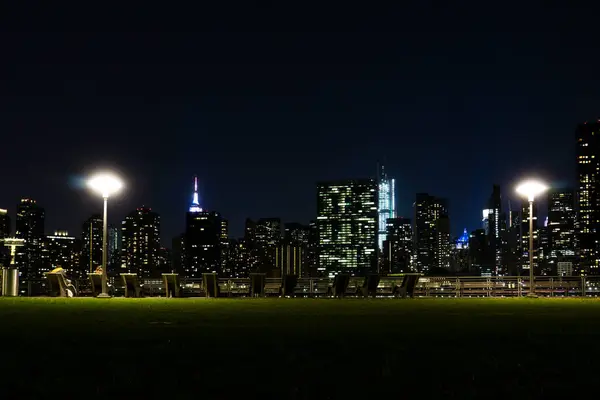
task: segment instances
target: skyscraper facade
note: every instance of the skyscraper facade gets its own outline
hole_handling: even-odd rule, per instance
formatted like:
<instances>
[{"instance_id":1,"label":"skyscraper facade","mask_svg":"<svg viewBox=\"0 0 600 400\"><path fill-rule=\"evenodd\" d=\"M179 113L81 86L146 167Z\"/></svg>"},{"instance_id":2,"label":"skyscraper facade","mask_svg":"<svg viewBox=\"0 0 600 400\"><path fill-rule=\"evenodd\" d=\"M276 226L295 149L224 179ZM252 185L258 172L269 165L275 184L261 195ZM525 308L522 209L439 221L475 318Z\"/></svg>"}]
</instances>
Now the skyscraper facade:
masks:
<instances>
[{"instance_id":1,"label":"skyscraper facade","mask_svg":"<svg viewBox=\"0 0 600 400\"><path fill-rule=\"evenodd\" d=\"M186 215L186 228L184 236L185 256L183 269L185 276L193 278L201 278L203 273L214 273L221 274L222 266L222 252L221 248L222 238L222 217L218 212L198 211L189 211Z\"/></svg>"},{"instance_id":2,"label":"skyscraper facade","mask_svg":"<svg viewBox=\"0 0 600 400\"><path fill-rule=\"evenodd\" d=\"M10 237L11 229L11 222L10 218L6 209L0 209L0 239ZM10 264L10 250L6 247L0 242L0 266L4 266Z\"/></svg>"},{"instance_id":3,"label":"skyscraper facade","mask_svg":"<svg viewBox=\"0 0 600 400\"><path fill-rule=\"evenodd\" d=\"M99 214L94 214L87 219L83 224L82 228L81 243L81 271L82 276L87 276L87 274L93 272L97 267L102 266L103 236L103 217ZM116 265L120 266L120 254L119 257L119 263Z\"/></svg>"},{"instance_id":4,"label":"skyscraper facade","mask_svg":"<svg viewBox=\"0 0 600 400\"><path fill-rule=\"evenodd\" d=\"M35 200L28 198L23 198L17 206L17 212L15 236L25 240L24 245L17 248L16 258L15 262L19 269L20 275L26 280L42 278L42 265L41 252L45 226L45 214L44 209L38 206Z\"/></svg>"},{"instance_id":5,"label":"skyscraper facade","mask_svg":"<svg viewBox=\"0 0 600 400\"><path fill-rule=\"evenodd\" d=\"M506 229L506 225L505 216L502 212L502 207L500 187L497 185L493 185L493 189L488 204L487 216L488 226L487 234L489 243L490 255L492 258L491 263L493 266L493 275L504 275L505 273L502 260L503 234Z\"/></svg>"},{"instance_id":6,"label":"skyscraper facade","mask_svg":"<svg viewBox=\"0 0 600 400\"><path fill-rule=\"evenodd\" d=\"M281 258L279 254L282 237L282 224L280 218L261 218L256 221L255 242L256 266L258 271L268 273L274 270L281 270L280 264Z\"/></svg>"},{"instance_id":7,"label":"skyscraper facade","mask_svg":"<svg viewBox=\"0 0 600 400\"><path fill-rule=\"evenodd\" d=\"M578 186L577 191L578 233L579 253L579 267L590 274L599 274L600 218L600 121L598 122L588 122L578 125L576 132L576 155L577 165L576 169Z\"/></svg>"},{"instance_id":8,"label":"skyscraper facade","mask_svg":"<svg viewBox=\"0 0 600 400\"><path fill-rule=\"evenodd\" d=\"M136 273L139 278L147 278L156 276L158 272L158 268L160 249L160 216L149 208L142 206L128 214L122 222L122 262L121 269L130 273Z\"/></svg>"},{"instance_id":9,"label":"skyscraper facade","mask_svg":"<svg viewBox=\"0 0 600 400\"><path fill-rule=\"evenodd\" d=\"M387 229L386 239L384 242L383 261L381 264L381 273L400 273L412 271L413 237L413 232L411 219L399 217L395 218L388 218L386 223Z\"/></svg>"},{"instance_id":10,"label":"skyscraper facade","mask_svg":"<svg viewBox=\"0 0 600 400\"><path fill-rule=\"evenodd\" d=\"M2 239L10 236L11 232L11 222L9 214L8 216L8 211L5 209L0 209L0 239Z\"/></svg>"},{"instance_id":11,"label":"skyscraper facade","mask_svg":"<svg viewBox=\"0 0 600 400\"><path fill-rule=\"evenodd\" d=\"M379 168L378 183L378 245L380 250L383 251L383 243L387 237L387 219L396 217L395 192L395 179L388 177L383 164L381 164Z\"/></svg>"},{"instance_id":12,"label":"skyscraper facade","mask_svg":"<svg viewBox=\"0 0 600 400\"><path fill-rule=\"evenodd\" d=\"M448 215L448 208L446 199L439 198L425 193L418 193L414 204L415 216L415 233L414 238L415 242L416 262L416 267L418 271L425 272L435 267L449 268L450 256L450 223Z\"/></svg>"},{"instance_id":13,"label":"skyscraper facade","mask_svg":"<svg viewBox=\"0 0 600 400\"><path fill-rule=\"evenodd\" d=\"M378 234L378 182L373 179L362 179L319 183L317 201L317 224L319 248L319 262L318 269L321 274L332 275L340 272L357 273L373 272L377 270Z\"/></svg>"},{"instance_id":14,"label":"skyscraper facade","mask_svg":"<svg viewBox=\"0 0 600 400\"><path fill-rule=\"evenodd\" d=\"M530 217L529 210L529 202L523 199L521 207L521 214L522 218L521 227L521 242L520 246L521 252L521 265L522 271L529 271L530 266L529 265L529 221L531 217L533 220L533 240L534 246L533 263L534 273L536 272L539 266L539 238L540 240L538 222L538 202L533 202L533 215Z\"/></svg>"},{"instance_id":15,"label":"skyscraper facade","mask_svg":"<svg viewBox=\"0 0 600 400\"><path fill-rule=\"evenodd\" d=\"M42 242L42 251L41 255L44 267L42 272L47 272L58 267L62 267L69 275L72 279L82 278L80 257L81 253L81 241L72 236L69 236L67 231L57 231L52 235L47 235Z\"/></svg>"},{"instance_id":16,"label":"skyscraper facade","mask_svg":"<svg viewBox=\"0 0 600 400\"><path fill-rule=\"evenodd\" d=\"M182 244L183 250L183 266L184 275L193 278L201 278L203 273L216 273L221 274L223 266L222 263L222 243L227 240L227 223L218 212L207 212L199 205L199 199L197 181L197 177L194 177L194 190L191 203L186 216L186 226Z\"/></svg>"},{"instance_id":17,"label":"skyscraper facade","mask_svg":"<svg viewBox=\"0 0 600 400\"><path fill-rule=\"evenodd\" d=\"M308 272L308 245L310 230L310 226L297 223L286 223L285 226L283 239L279 247L278 258L278 263L281 268L281 276L290 275L305 276Z\"/></svg>"},{"instance_id":18,"label":"skyscraper facade","mask_svg":"<svg viewBox=\"0 0 600 400\"><path fill-rule=\"evenodd\" d=\"M557 262L576 262L575 212L575 192L570 189L550 189L548 193L548 227L549 247L550 251L547 258L549 266L553 273L557 273Z\"/></svg>"},{"instance_id":19,"label":"skyscraper facade","mask_svg":"<svg viewBox=\"0 0 600 400\"><path fill-rule=\"evenodd\" d=\"M108 227L108 244L107 248L108 254L108 265L109 271L117 271L121 264L121 253L122 255L121 247L122 243L121 230L117 227L110 225Z\"/></svg>"}]
</instances>

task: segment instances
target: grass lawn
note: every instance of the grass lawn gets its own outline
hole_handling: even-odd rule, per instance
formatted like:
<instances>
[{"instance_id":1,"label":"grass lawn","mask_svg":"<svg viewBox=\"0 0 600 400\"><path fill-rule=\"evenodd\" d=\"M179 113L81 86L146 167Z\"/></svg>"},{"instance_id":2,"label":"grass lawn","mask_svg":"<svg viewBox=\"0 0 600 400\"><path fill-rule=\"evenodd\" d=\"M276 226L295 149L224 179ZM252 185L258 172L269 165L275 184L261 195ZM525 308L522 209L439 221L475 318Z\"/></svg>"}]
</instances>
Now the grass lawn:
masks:
<instances>
[{"instance_id":1,"label":"grass lawn","mask_svg":"<svg viewBox=\"0 0 600 400\"><path fill-rule=\"evenodd\" d=\"M373 299L130 299L94 299L0 298L0 359L2 363L1 390L17 391L19 397L66 397L96 398L112 396L139 398L236 398L312 399L331 398L405 398L409 395L426 399L444 396L464 399L473 397L536 398L584 393L595 398L600 334L600 299L417 299L411 300Z\"/></svg>"}]
</instances>

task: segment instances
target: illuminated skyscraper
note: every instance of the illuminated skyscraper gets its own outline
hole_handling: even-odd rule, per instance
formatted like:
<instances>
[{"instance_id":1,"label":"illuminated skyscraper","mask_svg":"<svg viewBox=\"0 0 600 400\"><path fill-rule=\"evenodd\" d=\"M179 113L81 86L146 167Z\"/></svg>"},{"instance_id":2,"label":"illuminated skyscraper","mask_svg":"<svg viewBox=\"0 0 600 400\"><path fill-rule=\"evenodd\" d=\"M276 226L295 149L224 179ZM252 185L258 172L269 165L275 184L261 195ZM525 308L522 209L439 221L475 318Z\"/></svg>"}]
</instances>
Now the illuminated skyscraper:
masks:
<instances>
[{"instance_id":1,"label":"illuminated skyscraper","mask_svg":"<svg viewBox=\"0 0 600 400\"><path fill-rule=\"evenodd\" d=\"M534 273L536 273L539 266L539 240L538 213L538 206L539 202L533 202L533 216L529 216L529 204L527 200L522 201L521 210L522 221L521 226L521 261L522 271L527 272L528 274L529 268L529 218L533 218L533 232L534 252L533 256L534 268Z\"/></svg>"},{"instance_id":2,"label":"illuminated skyscraper","mask_svg":"<svg viewBox=\"0 0 600 400\"><path fill-rule=\"evenodd\" d=\"M11 230L11 222L10 218L6 209L0 209L0 239L2 239L10 236Z\"/></svg>"},{"instance_id":3,"label":"illuminated skyscraper","mask_svg":"<svg viewBox=\"0 0 600 400\"><path fill-rule=\"evenodd\" d=\"M387 219L396 217L395 192L395 179L388 177L383 164L381 164L379 169L378 182L378 245L380 250L383 250L383 243L387 236Z\"/></svg>"},{"instance_id":4,"label":"illuminated skyscraper","mask_svg":"<svg viewBox=\"0 0 600 400\"><path fill-rule=\"evenodd\" d=\"M138 277L143 278L149 278L157 275L159 261L160 245L160 217L156 212L152 212L150 208L145 207L141 207L128 214L122 224L122 269L130 273L137 273Z\"/></svg>"},{"instance_id":5,"label":"illuminated skyscraper","mask_svg":"<svg viewBox=\"0 0 600 400\"><path fill-rule=\"evenodd\" d=\"M387 223L387 235L384 244L383 261L381 264L382 268L381 273L395 273L410 272L412 268L413 240L413 232L411 220L407 218L388 218Z\"/></svg>"},{"instance_id":6,"label":"illuminated skyscraper","mask_svg":"<svg viewBox=\"0 0 600 400\"><path fill-rule=\"evenodd\" d=\"M376 180L372 179L350 180L335 182L318 183L317 212L317 224L319 247L319 262L318 269L321 274L333 275L339 272L344 272L360 274L377 271L378 231L378 185Z\"/></svg>"},{"instance_id":7,"label":"illuminated skyscraper","mask_svg":"<svg viewBox=\"0 0 600 400\"><path fill-rule=\"evenodd\" d=\"M310 231L310 226L297 223L286 223L285 226L284 236L278 251L278 263L281 267L281 276L290 275L304 276L307 274L308 246Z\"/></svg>"},{"instance_id":8,"label":"illuminated skyscraper","mask_svg":"<svg viewBox=\"0 0 600 400\"><path fill-rule=\"evenodd\" d=\"M505 274L502 260L503 234L506 229L506 225L505 216L502 212L500 187L497 185L493 185L493 190L488 203L487 218L487 230L486 232L488 239L491 260L490 264L493 265L493 269L492 273L495 275L501 275Z\"/></svg>"},{"instance_id":9,"label":"illuminated skyscraper","mask_svg":"<svg viewBox=\"0 0 600 400\"><path fill-rule=\"evenodd\" d=\"M282 226L280 218L261 218L256 222L255 241L255 250L257 266L258 271L263 272L268 272L281 269L279 254L282 236Z\"/></svg>"},{"instance_id":10,"label":"illuminated skyscraper","mask_svg":"<svg viewBox=\"0 0 600 400\"><path fill-rule=\"evenodd\" d=\"M6 209L0 209L0 239L6 238L10 236L11 230L11 222L10 218ZM0 243L0 266L8 265L10 261L10 252L9 248L5 246Z\"/></svg>"},{"instance_id":11,"label":"illuminated skyscraper","mask_svg":"<svg viewBox=\"0 0 600 400\"><path fill-rule=\"evenodd\" d=\"M200 206L197 185L197 177L194 177L194 186L193 199L186 215L186 229L183 237L182 248L183 271L185 276L193 278L201 278L203 273L216 273L220 274L222 270L222 243L227 240L227 223L218 212L207 212Z\"/></svg>"},{"instance_id":12,"label":"illuminated skyscraper","mask_svg":"<svg viewBox=\"0 0 600 400\"><path fill-rule=\"evenodd\" d=\"M431 196L426 193L418 193L414 204L415 214L415 239L416 267L418 271L423 272L427 271L433 267L449 268L450 260L450 225L448 217L448 209L446 199L439 198Z\"/></svg>"},{"instance_id":13,"label":"illuminated skyscraper","mask_svg":"<svg viewBox=\"0 0 600 400\"><path fill-rule=\"evenodd\" d=\"M45 214L44 209L38 206L35 200L23 197L17 207L17 213L15 237L25 239L25 246L18 247L15 261L21 275L25 280L38 279L42 277L41 247L44 234Z\"/></svg>"},{"instance_id":14,"label":"illuminated skyscraper","mask_svg":"<svg viewBox=\"0 0 600 400\"><path fill-rule=\"evenodd\" d=\"M553 272L556 271L558 262L575 262L575 210L574 212L575 198L574 191L569 189L550 189L548 193L548 223L549 249L548 262Z\"/></svg>"},{"instance_id":15,"label":"illuminated skyscraper","mask_svg":"<svg viewBox=\"0 0 600 400\"><path fill-rule=\"evenodd\" d=\"M86 276L86 274L94 271L97 267L102 266L103 236L103 217L99 214L94 214L83 223L82 230L81 266L82 276ZM120 262L116 266L120 266Z\"/></svg>"},{"instance_id":16,"label":"illuminated skyscraper","mask_svg":"<svg viewBox=\"0 0 600 400\"><path fill-rule=\"evenodd\" d=\"M42 258L44 266L43 271L47 272L57 267L61 267L68 272L70 278L82 278L80 265L81 247L81 241L72 236L69 236L67 231L57 231L52 235L46 235L42 243Z\"/></svg>"},{"instance_id":17,"label":"illuminated skyscraper","mask_svg":"<svg viewBox=\"0 0 600 400\"><path fill-rule=\"evenodd\" d=\"M121 230L115 226L109 225L108 228L108 257L109 271L113 271L117 270L120 266L121 262L121 247L122 243Z\"/></svg>"},{"instance_id":18,"label":"illuminated skyscraper","mask_svg":"<svg viewBox=\"0 0 600 400\"><path fill-rule=\"evenodd\" d=\"M588 122L578 125L576 132L577 145L576 150L578 191L577 206L578 217L579 267L591 274L599 274L600 219L600 122Z\"/></svg>"}]
</instances>

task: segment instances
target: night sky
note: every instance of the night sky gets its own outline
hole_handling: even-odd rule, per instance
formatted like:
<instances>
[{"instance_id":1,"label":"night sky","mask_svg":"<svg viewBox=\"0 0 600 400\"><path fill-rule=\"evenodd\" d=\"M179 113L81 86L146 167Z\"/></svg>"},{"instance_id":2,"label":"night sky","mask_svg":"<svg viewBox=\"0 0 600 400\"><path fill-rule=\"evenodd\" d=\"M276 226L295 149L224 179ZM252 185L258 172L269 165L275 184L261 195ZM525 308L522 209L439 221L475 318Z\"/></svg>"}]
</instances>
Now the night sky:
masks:
<instances>
[{"instance_id":1,"label":"night sky","mask_svg":"<svg viewBox=\"0 0 600 400\"><path fill-rule=\"evenodd\" d=\"M0 133L2 137L0 207L10 209L12 220L20 196L34 197L46 210L46 230L66 229L79 237L82 221L101 208L101 199L80 186L84 176L100 166L119 170L128 187L109 204L110 223L118 223L130 211L143 203L161 214L163 244L183 230L185 211L191 199L192 175L198 174L202 207L219 211L230 220L233 236L241 236L245 218L280 217L286 222L307 222L316 215L316 181L375 176L377 160L386 160L387 169L397 180L398 215L409 216L416 191L448 197L453 234L480 227L481 211L495 183L501 184L505 198L513 192L516 181L531 172L546 179L553 187L575 184L574 137L575 124L600 117L600 51L596 9L577 9L522 2L513 5L458 2L440 8L422 0L417 5L392 8L342 6L310 9L303 3L284 2L286 6L227 3L224 9L152 9L150 5L129 9L48 9L7 10L2 13L0 80Z\"/></svg>"}]
</instances>

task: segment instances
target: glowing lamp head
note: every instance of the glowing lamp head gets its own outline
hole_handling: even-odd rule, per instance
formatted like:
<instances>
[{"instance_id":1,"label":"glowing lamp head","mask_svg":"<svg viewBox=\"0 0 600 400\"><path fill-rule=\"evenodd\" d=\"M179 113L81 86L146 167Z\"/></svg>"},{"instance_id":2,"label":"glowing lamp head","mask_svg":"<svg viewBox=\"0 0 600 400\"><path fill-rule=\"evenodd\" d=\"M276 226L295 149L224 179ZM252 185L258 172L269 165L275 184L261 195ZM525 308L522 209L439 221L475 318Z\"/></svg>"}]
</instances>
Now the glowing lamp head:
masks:
<instances>
[{"instance_id":1,"label":"glowing lamp head","mask_svg":"<svg viewBox=\"0 0 600 400\"><path fill-rule=\"evenodd\" d=\"M536 196L542 193L548 189L546 185L541 182L533 180L529 180L522 183L516 188L517 193L528 198L529 201L533 201Z\"/></svg>"},{"instance_id":2,"label":"glowing lamp head","mask_svg":"<svg viewBox=\"0 0 600 400\"><path fill-rule=\"evenodd\" d=\"M121 189L123 185L121 180L117 177L113 175L109 174L100 174L91 178L88 182L88 187L95 191L99 193L105 198L107 198L111 195L117 192Z\"/></svg>"}]
</instances>

